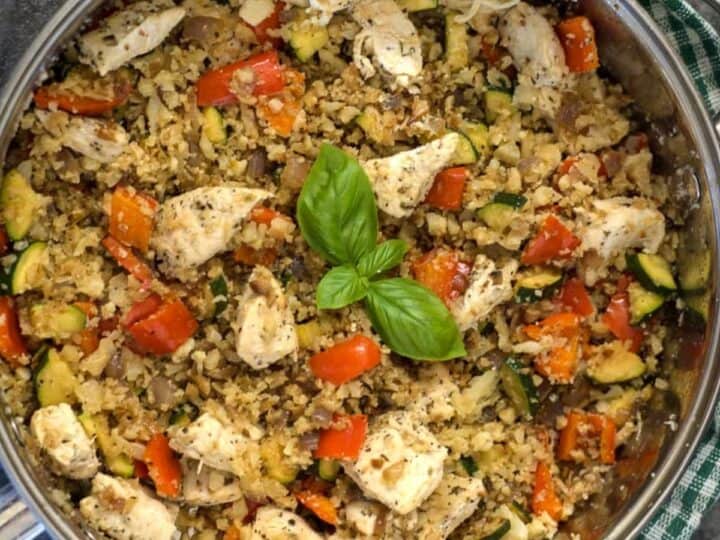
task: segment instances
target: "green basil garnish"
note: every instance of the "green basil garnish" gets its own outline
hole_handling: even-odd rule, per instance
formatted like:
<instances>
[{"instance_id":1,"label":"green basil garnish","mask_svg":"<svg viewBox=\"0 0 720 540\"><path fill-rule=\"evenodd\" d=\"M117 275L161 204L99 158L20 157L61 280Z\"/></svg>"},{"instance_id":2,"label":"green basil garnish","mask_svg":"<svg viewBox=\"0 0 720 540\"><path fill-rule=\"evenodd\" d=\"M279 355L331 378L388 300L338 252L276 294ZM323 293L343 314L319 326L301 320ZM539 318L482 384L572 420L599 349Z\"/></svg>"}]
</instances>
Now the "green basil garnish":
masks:
<instances>
[{"instance_id":1,"label":"green basil garnish","mask_svg":"<svg viewBox=\"0 0 720 540\"><path fill-rule=\"evenodd\" d=\"M338 309L364 299L370 320L385 344L397 353L412 359L441 361L466 355L461 334L452 316L442 301L432 292L415 281L403 278L383 279L381 275L400 264L408 248L404 241L395 238L376 246L378 223L377 209L373 192L367 176L356 160L333 146L325 144L321 148L301 192L297 205L297 219L304 238L310 247L335 266L321 280L316 291L316 302L319 309Z\"/></svg>"},{"instance_id":2,"label":"green basil garnish","mask_svg":"<svg viewBox=\"0 0 720 540\"><path fill-rule=\"evenodd\" d=\"M335 265L350 263L356 263L361 256L371 251L376 244L378 229L377 209L371 185L366 174L356 160L339 149L324 143L305 181L297 205L297 218L303 236L309 245L329 262Z\"/></svg>"}]
</instances>

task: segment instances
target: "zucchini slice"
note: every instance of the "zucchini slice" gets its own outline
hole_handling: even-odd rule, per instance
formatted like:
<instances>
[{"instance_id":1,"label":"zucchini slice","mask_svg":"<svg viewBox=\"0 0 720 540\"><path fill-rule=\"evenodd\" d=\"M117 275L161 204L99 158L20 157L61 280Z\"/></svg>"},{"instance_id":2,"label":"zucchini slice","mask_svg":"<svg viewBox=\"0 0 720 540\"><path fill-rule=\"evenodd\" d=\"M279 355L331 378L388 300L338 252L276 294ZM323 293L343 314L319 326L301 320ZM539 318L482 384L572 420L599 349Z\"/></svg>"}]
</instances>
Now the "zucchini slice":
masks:
<instances>
[{"instance_id":1,"label":"zucchini slice","mask_svg":"<svg viewBox=\"0 0 720 540\"><path fill-rule=\"evenodd\" d=\"M169 418L169 424L174 426L185 427L198 417L199 413L198 408L191 403L187 402L179 405L173 410Z\"/></svg>"},{"instance_id":2,"label":"zucchini slice","mask_svg":"<svg viewBox=\"0 0 720 540\"><path fill-rule=\"evenodd\" d=\"M525 196L517 194L505 192L497 192L493 198L493 202L500 203L511 207L515 209L520 209L526 204L527 200Z\"/></svg>"},{"instance_id":3,"label":"zucchini slice","mask_svg":"<svg viewBox=\"0 0 720 540\"><path fill-rule=\"evenodd\" d=\"M210 282L210 288L213 298L214 311L213 316L216 317L220 315L227 307L228 303L228 290L227 283L224 276L221 274Z\"/></svg>"},{"instance_id":4,"label":"zucchini slice","mask_svg":"<svg viewBox=\"0 0 720 540\"><path fill-rule=\"evenodd\" d=\"M297 467L289 463L284 455L282 446L277 439L271 438L264 441L260 449L260 454L266 469L268 476L283 484L289 484L295 480L299 471Z\"/></svg>"},{"instance_id":5,"label":"zucchini slice","mask_svg":"<svg viewBox=\"0 0 720 540\"><path fill-rule=\"evenodd\" d=\"M523 523L527 524L532 521L532 517L529 511L524 508L519 502L513 500L509 507L509 508Z\"/></svg>"},{"instance_id":6,"label":"zucchini slice","mask_svg":"<svg viewBox=\"0 0 720 540\"><path fill-rule=\"evenodd\" d=\"M465 67L469 64L469 44L466 24L456 22L457 13L447 13L445 17L445 55L446 63L451 71L456 71Z\"/></svg>"},{"instance_id":7,"label":"zucchini slice","mask_svg":"<svg viewBox=\"0 0 720 540\"><path fill-rule=\"evenodd\" d=\"M387 139L387 129L382 123L382 115L374 106L368 106L355 118L355 122L363 131L370 140L376 143L381 143Z\"/></svg>"},{"instance_id":8,"label":"zucchini slice","mask_svg":"<svg viewBox=\"0 0 720 540\"><path fill-rule=\"evenodd\" d=\"M686 305L686 310L691 318L691 322L699 326L704 326L709 320L711 296L711 291L706 291L702 293L684 296L684 300Z\"/></svg>"},{"instance_id":9,"label":"zucchini slice","mask_svg":"<svg viewBox=\"0 0 720 540\"><path fill-rule=\"evenodd\" d=\"M469 140L473 147L478 158L487 154L489 147L489 138L488 129L485 124L477 122L477 123L465 121L461 123L458 131L464 135Z\"/></svg>"},{"instance_id":10,"label":"zucchini slice","mask_svg":"<svg viewBox=\"0 0 720 540\"><path fill-rule=\"evenodd\" d=\"M461 465L465 471L469 476L473 476L478 470L478 466L475 460L472 456L464 455L460 457L459 461Z\"/></svg>"},{"instance_id":11,"label":"zucchini slice","mask_svg":"<svg viewBox=\"0 0 720 540\"><path fill-rule=\"evenodd\" d=\"M624 382L634 379L643 375L646 370L646 365L638 355L625 349L620 343L619 346L608 348L608 355L599 355L591 359L587 368L587 374L594 382L602 384L612 384Z\"/></svg>"},{"instance_id":12,"label":"zucchini slice","mask_svg":"<svg viewBox=\"0 0 720 540\"><path fill-rule=\"evenodd\" d=\"M7 173L3 180L0 190L0 203L7 233L9 238L14 241L22 239L27 233L32 225L38 208L41 204L40 197L32 188L29 181L17 170L13 169Z\"/></svg>"},{"instance_id":13,"label":"zucchini slice","mask_svg":"<svg viewBox=\"0 0 720 540\"><path fill-rule=\"evenodd\" d=\"M332 482L336 480L340 469L340 462L336 460L330 459L319 459L317 468L318 472L318 475L321 479Z\"/></svg>"},{"instance_id":14,"label":"zucchini slice","mask_svg":"<svg viewBox=\"0 0 720 540\"><path fill-rule=\"evenodd\" d=\"M438 0L396 0L398 7L405 11L409 13L434 9L438 8Z\"/></svg>"},{"instance_id":15,"label":"zucchini slice","mask_svg":"<svg viewBox=\"0 0 720 540\"><path fill-rule=\"evenodd\" d=\"M516 359L509 357L505 361L500 368L499 372L502 388L510 399L513 405L520 414L526 416L533 416L538 408L539 402L537 391L533 382L531 374L527 373L528 368Z\"/></svg>"},{"instance_id":16,"label":"zucchini slice","mask_svg":"<svg viewBox=\"0 0 720 540\"><path fill-rule=\"evenodd\" d=\"M76 306L52 302L48 303L35 304L31 307L29 316L34 336L44 339L66 339L73 334L82 331L86 326L87 318L84 312Z\"/></svg>"},{"instance_id":17,"label":"zucchini slice","mask_svg":"<svg viewBox=\"0 0 720 540\"><path fill-rule=\"evenodd\" d=\"M12 294L20 294L31 289L37 284L38 278L38 273L42 267L46 257L47 244L43 242L34 242L21 252L11 271L11 290Z\"/></svg>"},{"instance_id":18,"label":"zucchini slice","mask_svg":"<svg viewBox=\"0 0 720 540\"><path fill-rule=\"evenodd\" d=\"M710 281L712 266L711 254L709 250L698 251L679 254L678 277L680 288L685 294L694 294L704 291Z\"/></svg>"},{"instance_id":19,"label":"zucchini slice","mask_svg":"<svg viewBox=\"0 0 720 540\"><path fill-rule=\"evenodd\" d=\"M677 286L670 265L665 259L658 255L642 253L626 254L627 266L642 284L647 289L663 294L667 294L677 291Z\"/></svg>"},{"instance_id":20,"label":"zucchini slice","mask_svg":"<svg viewBox=\"0 0 720 540\"><path fill-rule=\"evenodd\" d=\"M515 218L515 211L523 207L527 200L525 196L504 192L500 192L495 194L491 202L479 209L477 213L478 217L489 227L497 232L503 232L512 222Z\"/></svg>"},{"instance_id":21,"label":"zucchini slice","mask_svg":"<svg viewBox=\"0 0 720 540\"><path fill-rule=\"evenodd\" d=\"M326 45L329 40L328 28L303 20L291 31L289 43L294 52L296 57L302 62L308 62L320 49Z\"/></svg>"},{"instance_id":22,"label":"zucchini slice","mask_svg":"<svg viewBox=\"0 0 720 540\"><path fill-rule=\"evenodd\" d=\"M511 523L509 519L504 519L496 529L491 533L481 538L480 540L500 540L510 531L511 527Z\"/></svg>"},{"instance_id":23,"label":"zucchini slice","mask_svg":"<svg viewBox=\"0 0 720 540\"><path fill-rule=\"evenodd\" d=\"M452 159L453 165L466 165L474 163L479 160L479 155L471 141L464 133L458 131L456 132L459 136L459 141Z\"/></svg>"},{"instance_id":24,"label":"zucchini slice","mask_svg":"<svg viewBox=\"0 0 720 540\"><path fill-rule=\"evenodd\" d=\"M222 113L216 108L211 106L204 108L203 113L204 120L203 127L203 132L209 141L216 145L226 144L227 138L227 128Z\"/></svg>"},{"instance_id":25,"label":"zucchini slice","mask_svg":"<svg viewBox=\"0 0 720 540\"><path fill-rule=\"evenodd\" d=\"M512 102L512 95L504 89L490 89L485 92L484 97L485 115L488 123L494 123L500 116L508 116L514 113L515 109Z\"/></svg>"},{"instance_id":26,"label":"zucchini slice","mask_svg":"<svg viewBox=\"0 0 720 540\"><path fill-rule=\"evenodd\" d=\"M517 303L527 303L534 302L551 297L563 281L563 275L561 271L555 268L550 267L542 268L532 270L532 271L518 279L516 287L515 299Z\"/></svg>"},{"instance_id":27,"label":"zucchini slice","mask_svg":"<svg viewBox=\"0 0 720 540\"><path fill-rule=\"evenodd\" d=\"M61 359L55 349L49 348L42 353L41 359L34 376L34 383L38 401L42 407L64 403L72 404L76 401L75 390L78 384L77 378L67 363Z\"/></svg>"},{"instance_id":28,"label":"zucchini slice","mask_svg":"<svg viewBox=\"0 0 720 540\"><path fill-rule=\"evenodd\" d=\"M106 466L112 473L124 478L132 478L134 475L134 462L129 456L119 451L113 443L107 418L104 414L90 415L84 412L77 417L89 437L94 437L97 442L101 452Z\"/></svg>"},{"instance_id":29,"label":"zucchini slice","mask_svg":"<svg viewBox=\"0 0 720 540\"><path fill-rule=\"evenodd\" d=\"M664 303L665 299L663 295L645 288L640 283L634 282L628 286L628 293L630 305L630 313L631 317L630 322L633 326L639 324L648 318L654 313L661 308Z\"/></svg>"}]
</instances>

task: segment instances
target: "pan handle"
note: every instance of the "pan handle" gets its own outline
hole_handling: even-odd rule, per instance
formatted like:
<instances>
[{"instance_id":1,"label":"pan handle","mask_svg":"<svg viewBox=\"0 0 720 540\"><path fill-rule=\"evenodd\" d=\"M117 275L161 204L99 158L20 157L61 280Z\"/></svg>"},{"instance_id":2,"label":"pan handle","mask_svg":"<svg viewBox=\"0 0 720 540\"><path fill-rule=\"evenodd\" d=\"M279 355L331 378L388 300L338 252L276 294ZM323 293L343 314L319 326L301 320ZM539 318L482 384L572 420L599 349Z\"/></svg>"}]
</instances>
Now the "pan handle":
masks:
<instances>
[{"instance_id":1,"label":"pan handle","mask_svg":"<svg viewBox=\"0 0 720 540\"><path fill-rule=\"evenodd\" d=\"M44 528L38 521L25 504L19 497L10 483L8 483L0 489L0 538L10 538L20 540L33 540L44 532Z\"/></svg>"}]
</instances>

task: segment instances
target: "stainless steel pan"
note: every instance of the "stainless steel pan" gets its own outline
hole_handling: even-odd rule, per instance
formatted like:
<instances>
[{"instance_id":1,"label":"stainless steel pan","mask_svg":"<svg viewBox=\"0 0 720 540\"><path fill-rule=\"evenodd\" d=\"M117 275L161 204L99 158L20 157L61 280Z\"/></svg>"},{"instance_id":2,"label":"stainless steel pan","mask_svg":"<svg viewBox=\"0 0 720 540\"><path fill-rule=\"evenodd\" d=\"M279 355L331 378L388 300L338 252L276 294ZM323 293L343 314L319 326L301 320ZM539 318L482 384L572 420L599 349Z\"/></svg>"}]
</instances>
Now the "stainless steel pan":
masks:
<instances>
[{"instance_id":1,"label":"stainless steel pan","mask_svg":"<svg viewBox=\"0 0 720 540\"><path fill-rule=\"evenodd\" d=\"M720 237L720 149L713 124L680 60L647 14L632 0L580 0L580 10L591 18L597 31L603 67L620 82L635 99L644 116L661 172L671 175L676 214L684 217L687 223L680 252L684 256L706 248L712 253L713 273L708 323L701 329L678 325L668 341L664 364L673 389L646 410L646 430L651 433L635 451L649 455L644 464L616 476L590 506L568 525L568 532L579 529L592 530L608 539L625 539L635 536L670 493L692 456L693 451L712 415L720 387L720 364L716 359L720 329L715 286L720 260L718 241ZM22 111L28 106L31 89L58 51L102 2L98 0L71 0L66 3L42 30L16 67L0 99L0 156L4 156ZM3 406L0 410L0 460L24 501L52 535L58 538L82 538L92 534L81 529L72 517L61 514L46 494L46 479L30 466L14 423ZM0 520L15 528L2 531L1 537L31 536L36 526L22 503L5 493L5 510L0 512Z\"/></svg>"}]
</instances>

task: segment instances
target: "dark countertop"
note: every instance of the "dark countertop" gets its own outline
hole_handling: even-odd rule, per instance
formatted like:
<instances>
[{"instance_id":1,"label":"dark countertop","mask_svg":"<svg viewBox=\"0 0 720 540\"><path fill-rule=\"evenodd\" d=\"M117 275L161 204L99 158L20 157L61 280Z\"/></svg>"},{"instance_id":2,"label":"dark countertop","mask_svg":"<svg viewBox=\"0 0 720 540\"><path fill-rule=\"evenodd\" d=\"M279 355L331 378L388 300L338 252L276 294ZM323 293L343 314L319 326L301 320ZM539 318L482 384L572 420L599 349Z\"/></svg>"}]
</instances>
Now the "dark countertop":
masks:
<instances>
[{"instance_id":1,"label":"dark countertop","mask_svg":"<svg viewBox=\"0 0 720 540\"><path fill-rule=\"evenodd\" d=\"M64 0L0 0L0 87L4 83L5 79L18 60L24 49L30 42L39 28L50 18L55 9L62 4ZM717 504L706 516L699 530L693 540L715 540L720 538L720 504ZM697 7L716 28L720 28L720 11L715 10L701 0L687 0ZM0 469L0 485L4 485L8 481ZM44 540L47 536L43 534L40 538Z\"/></svg>"}]
</instances>

